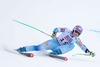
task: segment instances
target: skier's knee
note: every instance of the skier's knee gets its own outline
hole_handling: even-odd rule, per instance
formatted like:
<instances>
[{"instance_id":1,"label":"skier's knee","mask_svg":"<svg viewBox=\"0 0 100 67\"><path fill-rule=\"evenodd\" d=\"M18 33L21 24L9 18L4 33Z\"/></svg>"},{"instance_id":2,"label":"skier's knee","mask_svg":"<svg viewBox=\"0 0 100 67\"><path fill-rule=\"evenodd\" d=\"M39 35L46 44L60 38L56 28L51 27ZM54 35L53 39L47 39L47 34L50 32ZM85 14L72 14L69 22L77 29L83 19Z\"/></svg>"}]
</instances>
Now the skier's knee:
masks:
<instances>
[{"instance_id":1,"label":"skier's knee","mask_svg":"<svg viewBox=\"0 0 100 67\"><path fill-rule=\"evenodd\" d=\"M40 46L38 45L39 46L34 46L34 50L37 51L41 50L40 49Z\"/></svg>"}]
</instances>

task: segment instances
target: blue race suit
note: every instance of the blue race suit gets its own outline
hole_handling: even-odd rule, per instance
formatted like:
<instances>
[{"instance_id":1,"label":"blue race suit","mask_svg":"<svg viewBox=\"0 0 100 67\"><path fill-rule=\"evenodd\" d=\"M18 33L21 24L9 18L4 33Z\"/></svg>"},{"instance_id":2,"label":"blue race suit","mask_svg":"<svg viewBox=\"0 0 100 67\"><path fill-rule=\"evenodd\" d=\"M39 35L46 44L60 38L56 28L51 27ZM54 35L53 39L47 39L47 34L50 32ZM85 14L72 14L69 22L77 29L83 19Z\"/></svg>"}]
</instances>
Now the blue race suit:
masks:
<instances>
[{"instance_id":1,"label":"blue race suit","mask_svg":"<svg viewBox=\"0 0 100 67\"><path fill-rule=\"evenodd\" d=\"M61 54L71 51L74 47L74 43L76 43L85 53L89 52L88 48L82 43L79 37L75 37L72 35L72 31L66 28L55 28L53 31L57 33L60 32L62 33L57 37L55 38L57 39L54 39L48 40L41 44L37 45L25 46L26 50L25 52L32 51L39 51L43 49L49 50L53 50L52 51L51 53L56 54Z\"/></svg>"}]
</instances>

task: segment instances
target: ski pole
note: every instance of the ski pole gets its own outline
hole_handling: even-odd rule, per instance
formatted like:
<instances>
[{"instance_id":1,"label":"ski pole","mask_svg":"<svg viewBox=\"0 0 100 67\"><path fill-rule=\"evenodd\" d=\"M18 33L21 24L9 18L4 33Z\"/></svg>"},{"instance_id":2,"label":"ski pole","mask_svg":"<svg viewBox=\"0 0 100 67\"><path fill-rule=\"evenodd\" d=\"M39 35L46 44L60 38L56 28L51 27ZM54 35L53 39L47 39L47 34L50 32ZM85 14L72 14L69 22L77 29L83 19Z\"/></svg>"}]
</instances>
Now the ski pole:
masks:
<instances>
[{"instance_id":1,"label":"ski pole","mask_svg":"<svg viewBox=\"0 0 100 67\"><path fill-rule=\"evenodd\" d=\"M100 30L95 30L91 29L87 29L85 30L90 31L100 33Z\"/></svg>"},{"instance_id":2,"label":"ski pole","mask_svg":"<svg viewBox=\"0 0 100 67\"><path fill-rule=\"evenodd\" d=\"M84 56L90 56L90 54L86 54L79 53L71 55L74 56L81 55Z\"/></svg>"},{"instance_id":3,"label":"ski pole","mask_svg":"<svg viewBox=\"0 0 100 67\"><path fill-rule=\"evenodd\" d=\"M17 22L25 26L29 27L38 31L45 34L46 35L51 37L52 36L48 34L32 26L24 23L17 20L13 19L13 21Z\"/></svg>"}]
</instances>

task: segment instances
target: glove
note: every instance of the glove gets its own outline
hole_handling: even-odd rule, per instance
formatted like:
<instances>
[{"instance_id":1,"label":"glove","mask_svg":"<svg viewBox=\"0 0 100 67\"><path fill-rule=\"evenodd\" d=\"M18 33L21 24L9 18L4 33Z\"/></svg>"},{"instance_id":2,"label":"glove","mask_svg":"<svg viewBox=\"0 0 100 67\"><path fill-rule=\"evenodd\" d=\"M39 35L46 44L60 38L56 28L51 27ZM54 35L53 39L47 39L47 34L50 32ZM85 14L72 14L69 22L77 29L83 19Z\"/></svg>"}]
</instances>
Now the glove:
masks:
<instances>
[{"instance_id":1,"label":"glove","mask_svg":"<svg viewBox=\"0 0 100 67\"><path fill-rule=\"evenodd\" d=\"M89 55L93 57L95 56L95 53L91 51L87 53L89 54Z\"/></svg>"},{"instance_id":2,"label":"glove","mask_svg":"<svg viewBox=\"0 0 100 67\"><path fill-rule=\"evenodd\" d=\"M51 37L54 39L56 38L56 34L58 33L54 32L53 33Z\"/></svg>"}]
</instances>

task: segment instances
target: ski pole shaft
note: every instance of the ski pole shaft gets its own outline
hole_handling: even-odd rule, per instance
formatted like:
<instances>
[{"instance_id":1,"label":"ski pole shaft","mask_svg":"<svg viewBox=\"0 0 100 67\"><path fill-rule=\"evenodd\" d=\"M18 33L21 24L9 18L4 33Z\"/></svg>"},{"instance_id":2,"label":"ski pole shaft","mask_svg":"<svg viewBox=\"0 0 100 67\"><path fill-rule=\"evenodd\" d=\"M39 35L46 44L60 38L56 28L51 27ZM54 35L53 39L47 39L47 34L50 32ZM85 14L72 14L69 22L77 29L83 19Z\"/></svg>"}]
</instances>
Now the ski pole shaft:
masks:
<instances>
[{"instance_id":1,"label":"ski pole shaft","mask_svg":"<svg viewBox=\"0 0 100 67\"><path fill-rule=\"evenodd\" d=\"M48 34L32 26L24 23L17 20L13 19L13 21L17 22L25 26L29 27L38 31L45 34L46 35L51 37L52 36Z\"/></svg>"},{"instance_id":2,"label":"ski pole shaft","mask_svg":"<svg viewBox=\"0 0 100 67\"><path fill-rule=\"evenodd\" d=\"M83 56L91 56L88 54L76 53L78 54L73 54L72 56L82 55Z\"/></svg>"},{"instance_id":3,"label":"ski pole shaft","mask_svg":"<svg viewBox=\"0 0 100 67\"><path fill-rule=\"evenodd\" d=\"M90 31L100 33L100 30L95 30L91 29L87 29L85 30Z\"/></svg>"}]
</instances>

